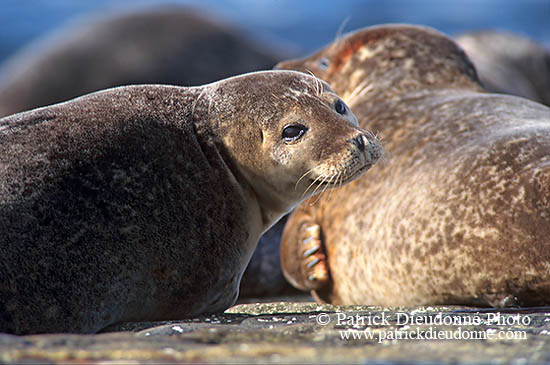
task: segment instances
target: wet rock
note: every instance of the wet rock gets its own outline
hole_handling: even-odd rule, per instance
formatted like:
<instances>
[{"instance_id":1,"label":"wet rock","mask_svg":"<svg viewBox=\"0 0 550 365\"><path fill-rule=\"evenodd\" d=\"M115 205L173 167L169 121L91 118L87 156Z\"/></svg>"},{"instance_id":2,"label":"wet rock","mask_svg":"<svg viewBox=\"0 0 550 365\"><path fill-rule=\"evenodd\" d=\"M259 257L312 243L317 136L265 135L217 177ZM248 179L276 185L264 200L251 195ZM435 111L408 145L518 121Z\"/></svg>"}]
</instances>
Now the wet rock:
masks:
<instances>
[{"instance_id":1,"label":"wet rock","mask_svg":"<svg viewBox=\"0 0 550 365\"><path fill-rule=\"evenodd\" d=\"M56 363L79 362L95 363L106 362L156 363L161 362L197 362L212 363L227 362L250 363L367 363L372 362L407 363L443 362L466 363L542 363L550 361L550 307L541 308L496 310L449 306L442 307L388 308L373 306L337 306L307 302L273 302L265 303L240 304L229 309L224 313L177 321L123 324L110 328L113 332L94 335L44 335L24 336L0 335L0 362L52 362Z\"/></svg>"}]
</instances>

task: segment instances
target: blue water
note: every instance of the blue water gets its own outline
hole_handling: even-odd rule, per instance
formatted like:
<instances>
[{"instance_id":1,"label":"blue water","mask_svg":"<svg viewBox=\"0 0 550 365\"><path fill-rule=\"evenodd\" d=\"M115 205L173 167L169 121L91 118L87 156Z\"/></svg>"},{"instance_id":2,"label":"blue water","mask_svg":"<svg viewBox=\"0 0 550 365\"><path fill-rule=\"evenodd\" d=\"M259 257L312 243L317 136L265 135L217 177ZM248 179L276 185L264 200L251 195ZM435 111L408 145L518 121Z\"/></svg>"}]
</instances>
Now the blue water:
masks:
<instances>
[{"instance_id":1,"label":"blue water","mask_svg":"<svg viewBox=\"0 0 550 365\"><path fill-rule=\"evenodd\" d=\"M341 25L347 20L343 31L348 31L369 25L392 22L411 23L429 25L451 35L469 30L487 28L497 28L521 33L548 45L550 44L550 0L355 0L325 0L309 1L301 0L177 0L168 2L160 0L0 0L0 61L30 41L70 21L75 17L155 4L172 3L187 4L204 12L239 26L254 38L294 49L298 53L308 53L332 41Z\"/></svg>"}]
</instances>

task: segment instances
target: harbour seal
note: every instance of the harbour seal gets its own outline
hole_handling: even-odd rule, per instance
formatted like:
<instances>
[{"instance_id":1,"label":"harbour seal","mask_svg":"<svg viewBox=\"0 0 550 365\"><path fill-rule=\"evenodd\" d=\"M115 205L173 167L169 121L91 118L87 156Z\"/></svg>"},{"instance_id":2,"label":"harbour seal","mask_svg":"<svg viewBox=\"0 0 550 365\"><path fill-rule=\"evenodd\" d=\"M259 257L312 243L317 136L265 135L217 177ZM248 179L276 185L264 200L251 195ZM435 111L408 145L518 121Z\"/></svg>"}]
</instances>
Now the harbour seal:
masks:
<instances>
[{"instance_id":1,"label":"harbour seal","mask_svg":"<svg viewBox=\"0 0 550 365\"><path fill-rule=\"evenodd\" d=\"M165 5L111 14L107 16L86 17L33 42L6 60L0 69L0 117L67 100L87 93L112 87L133 84L167 84L185 86L201 85L246 72L271 69L276 62L282 59L282 54L262 47L250 40L237 29L214 19L208 18L183 6Z\"/></svg>"},{"instance_id":2,"label":"harbour seal","mask_svg":"<svg viewBox=\"0 0 550 365\"><path fill-rule=\"evenodd\" d=\"M474 64L483 85L488 91L511 94L524 97L550 106L550 51L528 38L520 35L507 32L492 30L486 30L462 34L456 37L456 41L465 51Z\"/></svg>"},{"instance_id":3,"label":"harbour seal","mask_svg":"<svg viewBox=\"0 0 550 365\"><path fill-rule=\"evenodd\" d=\"M359 30L340 39L308 58L280 63L279 68L309 71L328 82L354 110L361 126L377 132L389 156L368 179L357 181L320 198L318 203L304 202L290 216L284 230L282 244L282 264L287 278L298 288L309 290L320 300L338 304L410 305L453 304L490 306L550 304L550 108L519 97L488 93L482 89L471 62L455 42L433 29L406 25L384 25Z\"/></svg>"},{"instance_id":4,"label":"harbour seal","mask_svg":"<svg viewBox=\"0 0 550 365\"><path fill-rule=\"evenodd\" d=\"M238 76L200 87L189 88L155 85L121 87L95 93L67 102L14 115L0 121L0 331L22 334L46 332L95 332L114 322L175 319L224 310L236 300L240 278L261 234L302 199L322 190L356 179L380 157L380 145L372 135L358 128L355 116L326 84L311 76L289 71L265 71Z\"/></svg>"}]
</instances>

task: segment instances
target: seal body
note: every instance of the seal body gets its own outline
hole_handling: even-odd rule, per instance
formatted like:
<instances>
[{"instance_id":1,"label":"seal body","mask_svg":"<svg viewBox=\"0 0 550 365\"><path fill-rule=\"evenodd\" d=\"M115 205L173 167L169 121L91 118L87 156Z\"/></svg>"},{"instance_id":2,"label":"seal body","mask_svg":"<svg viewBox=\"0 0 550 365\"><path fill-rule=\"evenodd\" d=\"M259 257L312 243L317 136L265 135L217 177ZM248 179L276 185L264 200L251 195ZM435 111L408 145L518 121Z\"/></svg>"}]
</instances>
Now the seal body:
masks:
<instances>
[{"instance_id":1,"label":"seal body","mask_svg":"<svg viewBox=\"0 0 550 365\"><path fill-rule=\"evenodd\" d=\"M429 28L400 25L389 25L363 29L346 36L306 59L281 63L278 67L312 72L327 81L356 112L360 125L376 132L387 151L387 158L367 180L359 180L320 198L318 203L304 202L292 214L286 224L282 245L282 264L287 278L298 288L313 290L318 299L337 304L410 305L459 304L490 306L521 305L542 305L550 303L550 108L522 98L487 93L481 87L471 62L453 41Z\"/></svg>"},{"instance_id":2,"label":"seal body","mask_svg":"<svg viewBox=\"0 0 550 365\"><path fill-rule=\"evenodd\" d=\"M0 332L27 333L52 332L93 332L118 321L141 321L188 317L223 310L236 301L240 278L261 234L282 215L315 191L331 187L331 179L337 175L343 183L357 178L379 158L380 147L372 136L357 128L357 121L349 109L343 115L337 112L333 104L342 102L325 84L310 76L295 72L270 71L249 74L194 88L151 85L116 88L92 94L67 102L11 116L0 121ZM326 139L326 134L338 134L337 138Z\"/></svg>"},{"instance_id":3,"label":"seal body","mask_svg":"<svg viewBox=\"0 0 550 365\"><path fill-rule=\"evenodd\" d=\"M550 52L541 45L532 40L521 35L499 31L486 30L462 34L456 38L456 42L462 47L473 62L483 85L488 91L518 95L550 106Z\"/></svg>"}]
</instances>

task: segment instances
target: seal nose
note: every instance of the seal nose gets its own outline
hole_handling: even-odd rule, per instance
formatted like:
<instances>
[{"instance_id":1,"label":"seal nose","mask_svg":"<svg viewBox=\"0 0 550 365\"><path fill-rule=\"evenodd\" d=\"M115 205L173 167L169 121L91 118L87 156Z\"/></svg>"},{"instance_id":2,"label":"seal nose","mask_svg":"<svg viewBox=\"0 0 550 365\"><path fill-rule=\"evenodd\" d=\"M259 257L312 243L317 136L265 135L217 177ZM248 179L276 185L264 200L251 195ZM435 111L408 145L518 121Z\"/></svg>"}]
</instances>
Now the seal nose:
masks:
<instances>
[{"instance_id":1,"label":"seal nose","mask_svg":"<svg viewBox=\"0 0 550 365\"><path fill-rule=\"evenodd\" d=\"M368 134L361 133L356 137L349 141L354 144L360 152L366 159L369 163L373 164L377 162L381 157L383 153L383 149L376 138Z\"/></svg>"},{"instance_id":2,"label":"seal nose","mask_svg":"<svg viewBox=\"0 0 550 365\"><path fill-rule=\"evenodd\" d=\"M366 147L366 143L369 143L365 141L366 137L364 134L360 134L360 135L352 140L352 141L358 148L361 152L364 152Z\"/></svg>"}]
</instances>

